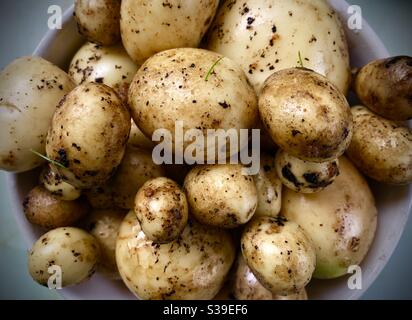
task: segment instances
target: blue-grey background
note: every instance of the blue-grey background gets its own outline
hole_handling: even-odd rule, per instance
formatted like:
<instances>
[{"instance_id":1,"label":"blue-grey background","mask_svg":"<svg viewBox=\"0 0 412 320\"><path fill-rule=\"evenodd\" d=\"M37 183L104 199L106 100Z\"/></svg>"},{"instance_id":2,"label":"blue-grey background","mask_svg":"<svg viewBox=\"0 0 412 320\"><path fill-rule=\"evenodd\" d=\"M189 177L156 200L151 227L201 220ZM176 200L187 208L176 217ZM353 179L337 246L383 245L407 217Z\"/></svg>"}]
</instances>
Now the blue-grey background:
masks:
<instances>
[{"instance_id":1,"label":"blue-grey background","mask_svg":"<svg viewBox=\"0 0 412 320\"><path fill-rule=\"evenodd\" d=\"M27 272L25 244L14 220L7 196L4 173L0 172L0 299L61 299L57 293L40 286L33 282ZM31 54L47 30L47 8L52 4L60 5L64 10L72 4L74 0L0 0L0 68L2 68L15 58L24 55ZM410 16L412 9L412 2L407 0L348 0L353 4L360 5L363 11L363 16L383 41L391 55L412 55L412 20ZM412 299L412 282L411 278L412 262L412 219L409 219L403 235L395 252L387 265L376 281L364 295L362 299Z\"/></svg>"}]
</instances>

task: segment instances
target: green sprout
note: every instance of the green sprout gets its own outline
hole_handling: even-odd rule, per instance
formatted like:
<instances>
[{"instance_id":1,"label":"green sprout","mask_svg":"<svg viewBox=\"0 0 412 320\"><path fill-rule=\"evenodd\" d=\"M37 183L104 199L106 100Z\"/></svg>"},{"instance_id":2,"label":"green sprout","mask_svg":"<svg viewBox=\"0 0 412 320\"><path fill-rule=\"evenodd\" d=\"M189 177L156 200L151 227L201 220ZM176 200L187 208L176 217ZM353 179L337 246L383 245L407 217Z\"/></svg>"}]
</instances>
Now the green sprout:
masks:
<instances>
[{"instance_id":1,"label":"green sprout","mask_svg":"<svg viewBox=\"0 0 412 320\"><path fill-rule=\"evenodd\" d=\"M51 159L44 155L32 149L30 149L31 152L43 159L51 163L64 169L67 169L64 165L59 162L56 161Z\"/></svg>"},{"instance_id":2,"label":"green sprout","mask_svg":"<svg viewBox=\"0 0 412 320\"><path fill-rule=\"evenodd\" d=\"M216 65L224 58L223 56L221 57L213 63L213 64L209 70L205 78L206 83L208 80L208 79L213 72L215 67L216 67Z\"/></svg>"},{"instance_id":3,"label":"green sprout","mask_svg":"<svg viewBox=\"0 0 412 320\"><path fill-rule=\"evenodd\" d=\"M299 50L298 52L298 60L299 58L298 62L301 68L304 68L303 61L301 56L301 52Z\"/></svg>"}]
</instances>

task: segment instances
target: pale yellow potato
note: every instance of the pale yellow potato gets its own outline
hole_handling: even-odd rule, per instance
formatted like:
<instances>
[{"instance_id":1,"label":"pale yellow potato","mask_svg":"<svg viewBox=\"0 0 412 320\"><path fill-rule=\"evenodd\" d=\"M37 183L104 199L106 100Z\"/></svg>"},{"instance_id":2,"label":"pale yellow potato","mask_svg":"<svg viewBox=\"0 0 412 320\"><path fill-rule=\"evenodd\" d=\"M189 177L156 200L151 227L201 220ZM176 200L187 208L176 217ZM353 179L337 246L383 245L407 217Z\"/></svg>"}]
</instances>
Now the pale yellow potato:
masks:
<instances>
[{"instance_id":1,"label":"pale yellow potato","mask_svg":"<svg viewBox=\"0 0 412 320\"><path fill-rule=\"evenodd\" d=\"M64 181L63 181L62 177L54 166L55 165L47 164L43 170L40 176L40 183L51 193L56 197L66 201L71 201L76 199L81 196L81 190L75 187Z\"/></svg>"},{"instance_id":2,"label":"pale yellow potato","mask_svg":"<svg viewBox=\"0 0 412 320\"><path fill-rule=\"evenodd\" d=\"M151 140L151 136L150 138L146 137L143 133L137 126L133 120L131 120L131 129L128 144L133 146L151 151L155 145L155 143Z\"/></svg>"}]
</instances>

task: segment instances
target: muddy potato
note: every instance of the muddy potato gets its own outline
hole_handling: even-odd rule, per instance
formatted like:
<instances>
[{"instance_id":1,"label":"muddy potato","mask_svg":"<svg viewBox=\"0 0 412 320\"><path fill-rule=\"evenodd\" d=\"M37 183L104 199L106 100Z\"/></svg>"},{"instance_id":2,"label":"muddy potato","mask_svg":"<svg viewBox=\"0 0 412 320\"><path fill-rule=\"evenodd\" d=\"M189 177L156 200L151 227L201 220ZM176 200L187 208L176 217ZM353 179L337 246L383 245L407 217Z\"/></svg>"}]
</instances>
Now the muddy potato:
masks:
<instances>
[{"instance_id":1,"label":"muddy potato","mask_svg":"<svg viewBox=\"0 0 412 320\"><path fill-rule=\"evenodd\" d=\"M135 121L131 120L131 129L128 144L133 146L151 151L155 145L151 138L146 137L143 133L137 126L134 122Z\"/></svg>"},{"instance_id":2,"label":"muddy potato","mask_svg":"<svg viewBox=\"0 0 412 320\"><path fill-rule=\"evenodd\" d=\"M344 95L348 90L350 79L349 56L347 44L343 28L335 11L323 0L302 1L298 0L247 0L243 1L228 1L220 7L210 31L206 48L218 52L237 62L243 69L258 94L264 82L273 72L297 66L299 65L299 52L305 67L313 70L327 77Z\"/></svg>"},{"instance_id":3,"label":"muddy potato","mask_svg":"<svg viewBox=\"0 0 412 320\"><path fill-rule=\"evenodd\" d=\"M256 209L258 201L258 193L252 176L243 175L243 166L239 164L219 164L215 165L203 165L194 167L185 178L184 185L191 214L199 221L204 224L209 225L226 228L233 228L246 223L250 220Z\"/></svg>"},{"instance_id":4,"label":"muddy potato","mask_svg":"<svg viewBox=\"0 0 412 320\"><path fill-rule=\"evenodd\" d=\"M46 135L54 112L59 102L64 95L74 88L75 84L67 74L56 66L41 58L33 56L16 59L3 69L0 74L0 169L15 172L21 172L30 170L44 163L44 160L30 151L31 149L44 154Z\"/></svg>"},{"instance_id":5,"label":"muddy potato","mask_svg":"<svg viewBox=\"0 0 412 320\"><path fill-rule=\"evenodd\" d=\"M86 83L77 87L66 96L60 103L53 117L51 126L48 132L46 144L46 152L48 157L62 164L65 168L58 167L58 171L66 182L83 189L101 185L113 174L123 157L130 130L130 117L127 107L123 105L114 90L105 85L93 83Z\"/></svg>"},{"instance_id":6,"label":"muddy potato","mask_svg":"<svg viewBox=\"0 0 412 320\"><path fill-rule=\"evenodd\" d=\"M78 26L78 31L90 41L105 45L112 45L119 41L120 41L120 7L121 1L117 0L76 0L75 3L74 16Z\"/></svg>"},{"instance_id":7,"label":"muddy potato","mask_svg":"<svg viewBox=\"0 0 412 320\"><path fill-rule=\"evenodd\" d=\"M297 193L289 189L284 189L281 213L301 226L311 238L315 246L317 259L314 277L324 279L335 278L347 274L349 265L359 265L367 253L374 237L377 223L377 211L373 196L366 181L354 166L344 157L339 158L340 172L334 183L324 190L314 194L307 194Z\"/></svg>"},{"instance_id":8,"label":"muddy potato","mask_svg":"<svg viewBox=\"0 0 412 320\"><path fill-rule=\"evenodd\" d=\"M412 101L411 97L412 87L412 57L404 56L398 56L389 58L373 61L360 69L355 78L354 87L357 95L363 104L376 113L385 118L393 120L408 120L412 118Z\"/></svg>"},{"instance_id":9,"label":"muddy potato","mask_svg":"<svg viewBox=\"0 0 412 320\"><path fill-rule=\"evenodd\" d=\"M282 216L276 217L258 217L250 222L244 230L241 239L241 246L243 257L255 276L263 286L275 294L282 295L286 295L300 292L309 282L315 269L316 259L315 250L311 240L299 225L292 221L288 221Z\"/></svg>"},{"instance_id":10,"label":"muddy potato","mask_svg":"<svg viewBox=\"0 0 412 320\"><path fill-rule=\"evenodd\" d=\"M137 193L135 200L135 206L134 210L140 223L142 229L148 239L158 243L166 243L170 242L178 237L186 226L188 218L188 206L185 194L177 183L165 177L160 177L148 181L141 187Z\"/></svg>"},{"instance_id":11,"label":"muddy potato","mask_svg":"<svg viewBox=\"0 0 412 320\"><path fill-rule=\"evenodd\" d=\"M62 200L69 201L75 200L81 196L81 190L75 187L64 181L61 176L52 164L47 164L43 170L40 176L40 183L54 196Z\"/></svg>"},{"instance_id":12,"label":"muddy potato","mask_svg":"<svg viewBox=\"0 0 412 320\"><path fill-rule=\"evenodd\" d=\"M181 1L177 0L166 1L159 0L123 0L121 6L121 22L120 20L122 42L130 56L138 63L142 63L151 56L157 53L168 49L186 47L197 47L212 22L214 16L218 5L218 0Z\"/></svg>"},{"instance_id":13,"label":"muddy potato","mask_svg":"<svg viewBox=\"0 0 412 320\"><path fill-rule=\"evenodd\" d=\"M299 68L293 68L276 72L266 80L259 99L259 110L261 118L264 124L275 143L282 149L291 155L303 160L315 162L322 162L335 159L344 153L351 140L353 127L351 111L345 97L333 84L324 77L310 70Z\"/></svg>"},{"instance_id":14,"label":"muddy potato","mask_svg":"<svg viewBox=\"0 0 412 320\"><path fill-rule=\"evenodd\" d=\"M71 227L53 229L42 236L35 242L28 255L28 262L29 272L32 278L41 285L48 286L48 280L52 274L56 273L60 267L62 286L64 287L81 283L92 276L96 269L100 253L99 247L95 238L86 232L80 229Z\"/></svg>"},{"instance_id":15,"label":"muddy potato","mask_svg":"<svg viewBox=\"0 0 412 320\"><path fill-rule=\"evenodd\" d=\"M402 125L393 121L387 120L375 114L361 105L351 108L354 120L354 134L350 145L347 151L348 155L355 165L366 175L380 182L398 185L406 184L412 182L412 132L410 128Z\"/></svg>"},{"instance_id":16,"label":"muddy potato","mask_svg":"<svg viewBox=\"0 0 412 320\"><path fill-rule=\"evenodd\" d=\"M190 221L178 239L166 244L155 244L148 240L141 228L135 213L131 210L121 225L116 248L116 259L120 274L127 287L137 296L142 299L211 299L218 293L233 262L236 249L231 237L225 230L204 226L194 221Z\"/></svg>"},{"instance_id":17,"label":"muddy potato","mask_svg":"<svg viewBox=\"0 0 412 320\"><path fill-rule=\"evenodd\" d=\"M339 174L339 163L338 159L328 161L320 163L311 162L298 159L279 149L276 155L275 165L277 174L284 185L289 188L297 192L308 193L313 193L321 191L332 183Z\"/></svg>"}]
</instances>

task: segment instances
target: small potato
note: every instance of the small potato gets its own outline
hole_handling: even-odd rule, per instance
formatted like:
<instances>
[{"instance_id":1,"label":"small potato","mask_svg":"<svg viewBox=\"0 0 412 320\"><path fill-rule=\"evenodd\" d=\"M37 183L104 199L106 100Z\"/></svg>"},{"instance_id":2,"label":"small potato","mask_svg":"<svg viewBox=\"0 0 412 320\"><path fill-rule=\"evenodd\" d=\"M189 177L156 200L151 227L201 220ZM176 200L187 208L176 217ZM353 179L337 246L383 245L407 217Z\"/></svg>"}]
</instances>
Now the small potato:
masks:
<instances>
[{"instance_id":1,"label":"small potato","mask_svg":"<svg viewBox=\"0 0 412 320\"><path fill-rule=\"evenodd\" d=\"M170 242L178 237L186 226L188 218L188 206L185 194L177 183L167 178L160 177L148 181L140 188L136 196L134 210L140 223L142 229L149 240L158 243L166 243Z\"/></svg>"},{"instance_id":2,"label":"small potato","mask_svg":"<svg viewBox=\"0 0 412 320\"><path fill-rule=\"evenodd\" d=\"M354 121L354 132L352 141L347 151L348 156L361 171L368 176L380 182L397 185L407 184L412 182L412 131L410 128L389 120L387 120L375 114L362 106L356 106L351 109Z\"/></svg>"},{"instance_id":3,"label":"small potato","mask_svg":"<svg viewBox=\"0 0 412 320\"><path fill-rule=\"evenodd\" d=\"M127 108L118 97L114 90L105 85L93 83L86 83L77 87L61 101L53 117L51 126L48 132L46 144L46 151L49 158L62 164L65 168L57 168L63 179L76 187L83 189L101 185L113 174L123 157L130 131L130 115Z\"/></svg>"},{"instance_id":4,"label":"small potato","mask_svg":"<svg viewBox=\"0 0 412 320\"><path fill-rule=\"evenodd\" d=\"M243 175L243 166L235 164L219 164L217 165L205 165L194 167L185 178L184 187L187 197L191 214L199 221L204 224L209 225L226 228L233 228L246 223L250 220L256 209L258 201L257 189L252 176Z\"/></svg>"},{"instance_id":5,"label":"small potato","mask_svg":"<svg viewBox=\"0 0 412 320\"><path fill-rule=\"evenodd\" d=\"M339 174L339 163L338 159L328 161L320 163L311 162L298 159L281 150L278 150L275 162L277 175L285 186L297 192L308 193L313 193L321 191L332 183Z\"/></svg>"},{"instance_id":6,"label":"small potato","mask_svg":"<svg viewBox=\"0 0 412 320\"><path fill-rule=\"evenodd\" d=\"M120 228L116 249L116 257L118 268L123 280L132 293L142 299L175 299L208 300L213 298L219 291L222 286L234 260L236 248L230 236L225 230L204 226L195 221L189 221L181 235L176 240L166 244L155 244L146 237L140 226L135 214L132 210L126 217Z\"/></svg>"},{"instance_id":7,"label":"small potato","mask_svg":"<svg viewBox=\"0 0 412 320\"><path fill-rule=\"evenodd\" d=\"M28 256L28 261L29 273L34 280L43 286L47 286L50 276L55 273L61 271L61 283L63 287L78 284L91 277L95 272L100 253L99 247L95 238L81 229L68 227L54 229L48 232L39 238L35 243L31 249Z\"/></svg>"},{"instance_id":8,"label":"small potato","mask_svg":"<svg viewBox=\"0 0 412 320\"><path fill-rule=\"evenodd\" d=\"M112 45L120 40L120 9L121 1L117 0L75 0L75 10L74 14L78 27L78 31L90 41L105 45Z\"/></svg>"},{"instance_id":9,"label":"small potato","mask_svg":"<svg viewBox=\"0 0 412 320\"><path fill-rule=\"evenodd\" d=\"M65 201L54 195L42 186L37 186L31 190L25 199L24 198L23 206L26 217L30 222L44 228L51 229L73 225L77 221L83 216L87 214L89 210L89 206L87 202L81 199L70 201Z\"/></svg>"},{"instance_id":10,"label":"small potato","mask_svg":"<svg viewBox=\"0 0 412 320\"><path fill-rule=\"evenodd\" d=\"M133 146L139 148L145 149L151 151L155 145L155 144L151 139L151 138L146 137L143 133L137 126L133 120L131 120L131 129L128 144Z\"/></svg>"},{"instance_id":11,"label":"small potato","mask_svg":"<svg viewBox=\"0 0 412 320\"><path fill-rule=\"evenodd\" d=\"M62 200L69 201L75 200L81 196L81 190L75 187L64 181L61 176L58 172L53 165L48 164L42 172L40 176L40 183L54 196Z\"/></svg>"},{"instance_id":12,"label":"small potato","mask_svg":"<svg viewBox=\"0 0 412 320\"><path fill-rule=\"evenodd\" d=\"M360 69L355 78L354 88L358 97L364 105L374 112L387 119L400 121L412 119L412 100L411 96L412 88L412 57L406 56L399 56L373 61Z\"/></svg>"},{"instance_id":13,"label":"small potato","mask_svg":"<svg viewBox=\"0 0 412 320\"><path fill-rule=\"evenodd\" d=\"M259 217L253 220L248 224L243 232L241 239L241 247L243 256L247 264L261 284L275 294L284 295L300 292L309 282L315 269L316 259L315 249L310 239L299 225L280 216L276 217Z\"/></svg>"},{"instance_id":14,"label":"small potato","mask_svg":"<svg viewBox=\"0 0 412 320\"><path fill-rule=\"evenodd\" d=\"M275 143L286 152L300 159L315 162L322 162L335 159L344 153L351 140L353 123L349 106L344 95L330 82L324 77L308 69L294 68L276 72L266 80L259 99L259 110L261 118L264 124Z\"/></svg>"}]
</instances>

